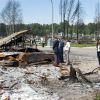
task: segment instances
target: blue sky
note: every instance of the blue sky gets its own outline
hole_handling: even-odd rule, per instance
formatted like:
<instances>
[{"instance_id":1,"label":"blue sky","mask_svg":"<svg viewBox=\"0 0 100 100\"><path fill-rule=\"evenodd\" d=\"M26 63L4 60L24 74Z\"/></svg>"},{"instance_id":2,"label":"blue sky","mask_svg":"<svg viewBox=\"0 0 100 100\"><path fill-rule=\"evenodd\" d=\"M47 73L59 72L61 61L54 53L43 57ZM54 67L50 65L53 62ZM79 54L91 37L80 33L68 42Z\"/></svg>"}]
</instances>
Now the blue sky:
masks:
<instances>
[{"instance_id":1,"label":"blue sky","mask_svg":"<svg viewBox=\"0 0 100 100\"><path fill-rule=\"evenodd\" d=\"M23 16L23 19L24 23L35 23L48 24L46 23L50 24L52 22L51 17L52 19L51 15L52 17L51 8L51 4L50 0L18 0L21 5L22 12ZM96 3L99 1L97 0L80 0L84 11L84 21L85 23L92 22L93 22L95 14L95 9ZM60 21L59 8L59 4L60 0L53 0L54 4L54 21L55 23L59 23ZM0 0L0 13L5 6L8 0Z\"/></svg>"}]
</instances>

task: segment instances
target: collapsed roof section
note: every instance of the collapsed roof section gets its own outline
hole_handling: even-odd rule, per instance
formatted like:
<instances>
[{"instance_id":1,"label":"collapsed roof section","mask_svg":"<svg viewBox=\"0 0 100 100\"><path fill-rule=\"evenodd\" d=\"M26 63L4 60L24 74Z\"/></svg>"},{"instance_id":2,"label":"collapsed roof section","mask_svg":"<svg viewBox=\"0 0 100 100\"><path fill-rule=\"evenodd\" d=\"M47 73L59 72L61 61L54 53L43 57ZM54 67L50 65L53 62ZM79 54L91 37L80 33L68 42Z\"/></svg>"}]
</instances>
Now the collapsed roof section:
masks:
<instances>
[{"instance_id":1,"label":"collapsed roof section","mask_svg":"<svg viewBox=\"0 0 100 100\"><path fill-rule=\"evenodd\" d=\"M17 32L10 35L4 38L0 39L0 47L9 45L11 43L16 40L20 38L25 34L29 31L28 30L24 30L24 31Z\"/></svg>"}]
</instances>

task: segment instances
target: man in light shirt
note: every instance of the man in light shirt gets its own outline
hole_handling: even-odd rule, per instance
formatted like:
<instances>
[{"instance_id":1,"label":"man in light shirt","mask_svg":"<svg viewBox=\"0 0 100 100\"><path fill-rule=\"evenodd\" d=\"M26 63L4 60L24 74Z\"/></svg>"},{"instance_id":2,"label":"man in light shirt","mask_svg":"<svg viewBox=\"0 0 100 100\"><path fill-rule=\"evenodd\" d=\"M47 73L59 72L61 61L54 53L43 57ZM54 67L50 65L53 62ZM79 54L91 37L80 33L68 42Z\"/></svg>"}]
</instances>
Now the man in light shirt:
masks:
<instances>
[{"instance_id":1,"label":"man in light shirt","mask_svg":"<svg viewBox=\"0 0 100 100\"><path fill-rule=\"evenodd\" d=\"M69 65L70 63L69 55L71 46L71 42L68 40L65 45L64 48L65 57L66 61L66 64Z\"/></svg>"}]
</instances>

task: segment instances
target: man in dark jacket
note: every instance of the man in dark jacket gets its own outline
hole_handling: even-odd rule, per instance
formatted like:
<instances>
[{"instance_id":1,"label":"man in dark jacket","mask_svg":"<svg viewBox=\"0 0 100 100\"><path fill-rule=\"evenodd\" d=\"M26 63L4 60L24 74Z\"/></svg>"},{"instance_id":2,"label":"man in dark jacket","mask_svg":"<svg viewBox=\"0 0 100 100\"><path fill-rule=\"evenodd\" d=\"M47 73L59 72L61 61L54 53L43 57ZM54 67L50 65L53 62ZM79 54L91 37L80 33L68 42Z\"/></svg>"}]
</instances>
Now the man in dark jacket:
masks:
<instances>
[{"instance_id":1,"label":"man in dark jacket","mask_svg":"<svg viewBox=\"0 0 100 100\"><path fill-rule=\"evenodd\" d=\"M63 39L60 39L59 46L59 57L60 63L64 63L63 52L64 44Z\"/></svg>"},{"instance_id":2,"label":"man in dark jacket","mask_svg":"<svg viewBox=\"0 0 100 100\"><path fill-rule=\"evenodd\" d=\"M53 48L54 54L55 64L58 65L59 65L59 40L56 38L53 43Z\"/></svg>"}]
</instances>

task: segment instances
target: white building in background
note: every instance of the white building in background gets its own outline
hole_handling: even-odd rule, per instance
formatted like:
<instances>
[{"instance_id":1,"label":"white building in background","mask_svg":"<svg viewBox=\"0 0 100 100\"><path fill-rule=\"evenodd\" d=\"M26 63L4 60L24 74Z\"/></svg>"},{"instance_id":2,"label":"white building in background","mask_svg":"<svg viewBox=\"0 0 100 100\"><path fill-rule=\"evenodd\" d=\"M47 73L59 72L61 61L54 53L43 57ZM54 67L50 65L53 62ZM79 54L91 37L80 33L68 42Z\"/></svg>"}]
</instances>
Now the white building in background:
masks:
<instances>
[{"instance_id":1,"label":"white building in background","mask_svg":"<svg viewBox=\"0 0 100 100\"><path fill-rule=\"evenodd\" d=\"M58 36L63 36L63 32L60 32L59 34L58 32Z\"/></svg>"}]
</instances>

